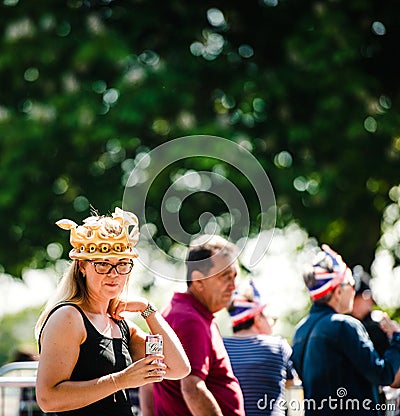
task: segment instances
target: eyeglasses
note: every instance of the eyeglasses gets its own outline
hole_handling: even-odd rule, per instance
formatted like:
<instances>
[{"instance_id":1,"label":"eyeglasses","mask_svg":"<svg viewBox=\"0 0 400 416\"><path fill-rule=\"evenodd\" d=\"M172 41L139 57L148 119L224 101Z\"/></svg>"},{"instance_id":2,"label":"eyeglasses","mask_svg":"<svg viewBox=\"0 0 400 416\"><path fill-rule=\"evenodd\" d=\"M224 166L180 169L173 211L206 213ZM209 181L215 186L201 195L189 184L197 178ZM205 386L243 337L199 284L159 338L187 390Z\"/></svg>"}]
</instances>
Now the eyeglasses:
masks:
<instances>
[{"instance_id":1,"label":"eyeglasses","mask_svg":"<svg viewBox=\"0 0 400 416\"><path fill-rule=\"evenodd\" d=\"M130 273L133 267L133 262L121 262L114 265L111 264L107 262L98 262L90 261L90 263L94 265L95 271L99 274L107 274L111 273L114 268L118 274L125 275Z\"/></svg>"}]
</instances>

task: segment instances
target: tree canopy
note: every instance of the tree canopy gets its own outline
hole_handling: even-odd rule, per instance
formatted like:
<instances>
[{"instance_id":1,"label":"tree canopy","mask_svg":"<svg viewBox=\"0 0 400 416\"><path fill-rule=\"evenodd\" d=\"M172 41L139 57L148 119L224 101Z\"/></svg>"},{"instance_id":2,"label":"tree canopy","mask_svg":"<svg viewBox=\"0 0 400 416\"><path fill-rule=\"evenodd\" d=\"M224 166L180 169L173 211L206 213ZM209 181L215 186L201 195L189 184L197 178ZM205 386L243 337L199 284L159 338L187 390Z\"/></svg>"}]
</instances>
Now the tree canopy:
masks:
<instances>
[{"instance_id":1,"label":"tree canopy","mask_svg":"<svg viewBox=\"0 0 400 416\"><path fill-rule=\"evenodd\" d=\"M175 138L193 135L211 135L226 138L249 150L265 169L275 193L278 227L296 221L318 240L332 245L350 263L369 267L379 238L382 215L389 202L389 190L399 183L400 139L400 105L399 64L396 55L400 38L399 3L392 0L329 0L262 0L250 2L206 1L166 1L68 0L63 2L3 0L0 10L1 35L0 54L0 220L2 235L0 242L0 263L6 272L19 276L24 267L42 267L57 256L47 247L55 241L68 247L67 236L53 224L62 217L78 220L88 216L90 203L103 214L120 205L128 176L139 159L152 149ZM168 249L170 243L159 214L163 196L178 172L216 169L236 184L245 197L252 223L257 224L259 205L251 183L243 179L238 172L220 161L217 153L214 158L193 158L172 164L160 175L148 195L149 218L157 227L157 240ZM180 213L181 222L189 231L198 229L198 217L207 210L220 217L227 209L223 202L203 192L188 198Z\"/></svg>"}]
</instances>

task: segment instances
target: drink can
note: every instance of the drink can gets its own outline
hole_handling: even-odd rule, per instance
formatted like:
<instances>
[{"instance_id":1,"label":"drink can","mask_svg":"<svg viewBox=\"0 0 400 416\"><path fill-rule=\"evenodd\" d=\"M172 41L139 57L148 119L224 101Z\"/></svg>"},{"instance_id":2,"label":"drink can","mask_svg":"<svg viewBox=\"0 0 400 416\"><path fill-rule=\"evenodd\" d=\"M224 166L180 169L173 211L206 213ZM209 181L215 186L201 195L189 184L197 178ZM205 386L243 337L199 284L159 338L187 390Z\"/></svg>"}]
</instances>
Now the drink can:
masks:
<instances>
[{"instance_id":1,"label":"drink can","mask_svg":"<svg viewBox=\"0 0 400 416\"><path fill-rule=\"evenodd\" d=\"M145 349L145 355L147 356L154 355L163 354L163 340L162 335L156 334L151 334L146 336Z\"/></svg>"}]
</instances>

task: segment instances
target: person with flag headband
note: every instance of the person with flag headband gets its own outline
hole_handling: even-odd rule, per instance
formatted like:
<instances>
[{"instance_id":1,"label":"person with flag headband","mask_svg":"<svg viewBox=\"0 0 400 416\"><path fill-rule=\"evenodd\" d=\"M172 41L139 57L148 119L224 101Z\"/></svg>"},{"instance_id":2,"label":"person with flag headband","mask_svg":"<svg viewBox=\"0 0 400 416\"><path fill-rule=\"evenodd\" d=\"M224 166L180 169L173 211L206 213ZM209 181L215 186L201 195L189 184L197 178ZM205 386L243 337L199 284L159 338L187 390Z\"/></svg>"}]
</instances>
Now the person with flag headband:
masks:
<instances>
[{"instance_id":1,"label":"person with flag headband","mask_svg":"<svg viewBox=\"0 0 400 416\"><path fill-rule=\"evenodd\" d=\"M266 415L277 416L284 416L286 408L284 398L285 388L293 383L298 378L290 358L292 350L287 341L280 337L271 335L275 321L268 310L268 306L262 300L260 294L252 280L248 285L234 295L232 303L228 310L230 315L234 336L224 338L224 343L229 355L234 373L238 379L243 393L246 416Z\"/></svg>"},{"instance_id":2,"label":"person with flag headband","mask_svg":"<svg viewBox=\"0 0 400 416\"><path fill-rule=\"evenodd\" d=\"M387 318L381 327L392 334L390 346L381 358L373 346L367 332L361 322L348 314L352 311L355 293L355 281L350 269L338 254L325 244L314 261L303 274L304 281L309 291L313 302L309 315L297 326L293 340L293 350L292 359L296 370L302 381L305 400L305 415L350 415L353 411L358 415L373 416L382 415L378 398L378 385L391 385L400 365L400 327L394 322Z\"/></svg>"}]
</instances>

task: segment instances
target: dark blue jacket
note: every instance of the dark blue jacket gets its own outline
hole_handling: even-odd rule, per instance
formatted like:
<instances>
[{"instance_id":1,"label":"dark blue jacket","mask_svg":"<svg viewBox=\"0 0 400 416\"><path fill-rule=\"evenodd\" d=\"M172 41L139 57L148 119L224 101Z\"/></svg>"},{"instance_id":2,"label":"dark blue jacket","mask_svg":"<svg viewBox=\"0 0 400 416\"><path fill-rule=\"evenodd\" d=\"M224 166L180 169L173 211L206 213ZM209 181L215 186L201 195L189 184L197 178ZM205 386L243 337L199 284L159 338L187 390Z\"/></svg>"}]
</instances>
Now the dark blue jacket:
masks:
<instances>
[{"instance_id":1,"label":"dark blue jacket","mask_svg":"<svg viewBox=\"0 0 400 416\"><path fill-rule=\"evenodd\" d=\"M394 333L390 346L381 359L374 347L362 323L353 317L337 313L327 305L313 304L309 316L298 325L293 341L293 351L292 358L295 368L303 382L305 401L304 406L306 415L347 415L351 414L364 415L379 415L385 412L379 413L378 394L378 386L391 384L400 365L400 333Z\"/></svg>"}]
</instances>

